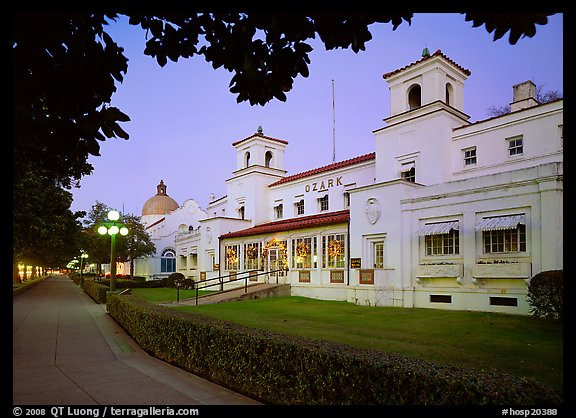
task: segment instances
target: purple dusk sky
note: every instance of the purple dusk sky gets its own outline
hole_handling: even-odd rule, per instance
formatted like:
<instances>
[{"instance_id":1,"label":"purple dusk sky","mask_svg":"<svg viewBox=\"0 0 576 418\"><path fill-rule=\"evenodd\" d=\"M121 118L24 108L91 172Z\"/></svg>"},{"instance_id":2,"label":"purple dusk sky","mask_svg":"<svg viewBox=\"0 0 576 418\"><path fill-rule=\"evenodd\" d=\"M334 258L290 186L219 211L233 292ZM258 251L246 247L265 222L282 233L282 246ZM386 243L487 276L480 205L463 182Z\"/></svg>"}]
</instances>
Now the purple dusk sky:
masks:
<instances>
[{"instance_id":1,"label":"purple dusk sky","mask_svg":"<svg viewBox=\"0 0 576 418\"><path fill-rule=\"evenodd\" d=\"M336 162L375 151L373 131L384 126L383 119L390 115L389 89L382 75L418 60L426 46L432 54L438 49L461 66L472 71L465 84L465 110L472 122L488 118L489 106L502 106L512 102L512 86L530 79L546 90L563 91L563 14L550 16L548 25L538 26L534 38L521 38L515 46L508 43L508 33L496 42L484 26L474 29L462 14L433 14L414 14L411 26L404 22L393 32L391 23L370 26L373 39L367 43L366 50L355 54L351 49L326 51L319 39L313 40L309 78L297 77L285 103L275 100L262 107L245 102L236 104L236 95L229 92L229 84L232 74L221 68L216 70L200 56L169 63L163 68L143 53L145 46L145 30L128 24L124 17L111 24L107 31L124 50L128 61L128 71L113 97L111 105L119 107L132 121L120 124L130 136L130 140L110 139L101 144L101 156L88 158L94 168L92 175L82 178L79 189L72 189L74 196L72 210L89 210L98 201L123 212L140 215L144 202L156 193L156 186L162 178L167 186L167 193L181 205L188 199L195 199L204 210L212 192L219 198L226 194L226 182L236 168L234 142L249 136L261 125L265 135L289 141L284 158L288 175L331 164L333 153L333 126L336 133ZM334 80L335 124L333 124L332 80Z\"/></svg>"}]
</instances>

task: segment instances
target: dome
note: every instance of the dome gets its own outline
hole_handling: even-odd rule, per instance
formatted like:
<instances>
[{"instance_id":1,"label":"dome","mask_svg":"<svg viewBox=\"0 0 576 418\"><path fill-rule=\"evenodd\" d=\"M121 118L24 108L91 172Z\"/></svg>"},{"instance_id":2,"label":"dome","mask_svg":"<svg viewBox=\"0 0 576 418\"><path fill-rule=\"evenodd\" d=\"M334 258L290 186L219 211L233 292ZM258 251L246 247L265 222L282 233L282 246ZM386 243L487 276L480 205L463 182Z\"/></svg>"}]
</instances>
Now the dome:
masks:
<instances>
[{"instance_id":1,"label":"dome","mask_svg":"<svg viewBox=\"0 0 576 418\"><path fill-rule=\"evenodd\" d=\"M172 211L179 208L178 203L173 199L167 195L166 190L167 186L163 183L162 179L157 186L157 194L146 201L143 206L142 211L142 216L149 215L163 215Z\"/></svg>"}]
</instances>

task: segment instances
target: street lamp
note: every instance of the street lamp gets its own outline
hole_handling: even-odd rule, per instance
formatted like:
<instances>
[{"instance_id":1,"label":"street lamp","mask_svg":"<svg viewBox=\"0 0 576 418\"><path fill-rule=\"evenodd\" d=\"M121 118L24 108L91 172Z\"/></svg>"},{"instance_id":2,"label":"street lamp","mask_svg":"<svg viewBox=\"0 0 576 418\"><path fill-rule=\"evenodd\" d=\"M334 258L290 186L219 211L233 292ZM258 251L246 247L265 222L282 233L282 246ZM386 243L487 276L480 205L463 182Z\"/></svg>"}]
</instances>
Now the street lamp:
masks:
<instances>
[{"instance_id":1,"label":"street lamp","mask_svg":"<svg viewBox=\"0 0 576 418\"><path fill-rule=\"evenodd\" d=\"M110 210L107 215L109 222L103 222L103 225L98 228L98 233L102 235L109 234L111 237L111 269L110 276L111 274L110 289L112 292L116 287L116 235L119 233L125 237L128 233L128 229L125 225L118 221L121 215L115 210Z\"/></svg>"},{"instance_id":2,"label":"street lamp","mask_svg":"<svg viewBox=\"0 0 576 418\"><path fill-rule=\"evenodd\" d=\"M81 250L80 263L80 269L81 277L80 284L82 288L84 286L83 271L83 267L82 263L83 259L88 258L89 256L88 254L83 251L85 250Z\"/></svg>"}]
</instances>

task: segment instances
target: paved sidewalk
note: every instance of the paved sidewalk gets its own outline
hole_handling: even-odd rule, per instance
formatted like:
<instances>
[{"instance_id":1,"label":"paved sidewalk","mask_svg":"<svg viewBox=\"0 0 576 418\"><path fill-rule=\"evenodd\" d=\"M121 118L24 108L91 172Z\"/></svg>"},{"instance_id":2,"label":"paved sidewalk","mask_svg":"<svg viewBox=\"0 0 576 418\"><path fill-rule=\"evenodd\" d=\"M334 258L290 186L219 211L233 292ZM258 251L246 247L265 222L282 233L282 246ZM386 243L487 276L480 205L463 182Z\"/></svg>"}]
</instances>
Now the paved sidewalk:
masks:
<instances>
[{"instance_id":1,"label":"paved sidewalk","mask_svg":"<svg viewBox=\"0 0 576 418\"><path fill-rule=\"evenodd\" d=\"M147 355L105 311L105 306L97 304L66 276L53 276L13 298L13 405L258 405L258 402Z\"/></svg>"}]
</instances>

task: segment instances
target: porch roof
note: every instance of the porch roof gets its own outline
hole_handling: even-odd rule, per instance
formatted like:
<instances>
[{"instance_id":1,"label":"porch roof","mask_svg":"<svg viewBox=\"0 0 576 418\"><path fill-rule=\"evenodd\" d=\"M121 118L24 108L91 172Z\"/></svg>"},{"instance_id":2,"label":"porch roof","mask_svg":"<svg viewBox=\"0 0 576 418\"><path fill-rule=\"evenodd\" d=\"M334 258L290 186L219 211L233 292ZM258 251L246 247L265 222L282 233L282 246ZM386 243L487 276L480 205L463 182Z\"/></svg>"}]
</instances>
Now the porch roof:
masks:
<instances>
[{"instance_id":1,"label":"porch roof","mask_svg":"<svg viewBox=\"0 0 576 418\"><path fill-rule=\"evenodd\" d=\"M237 231L227 233L220 236L223 239L274 233L283 231L296 230L301 229L341 223L348 223L350 219L349 210L344 210L314 215L304 216L276 221L258 225L253 227Z\"/></svg>"}]
</instances>

